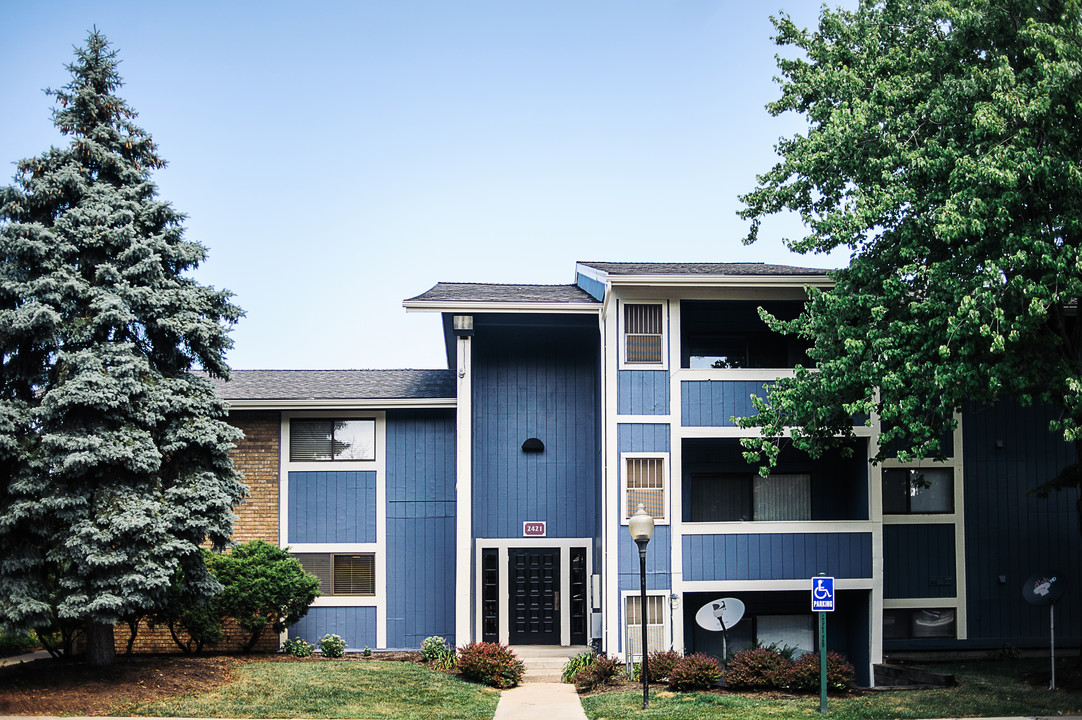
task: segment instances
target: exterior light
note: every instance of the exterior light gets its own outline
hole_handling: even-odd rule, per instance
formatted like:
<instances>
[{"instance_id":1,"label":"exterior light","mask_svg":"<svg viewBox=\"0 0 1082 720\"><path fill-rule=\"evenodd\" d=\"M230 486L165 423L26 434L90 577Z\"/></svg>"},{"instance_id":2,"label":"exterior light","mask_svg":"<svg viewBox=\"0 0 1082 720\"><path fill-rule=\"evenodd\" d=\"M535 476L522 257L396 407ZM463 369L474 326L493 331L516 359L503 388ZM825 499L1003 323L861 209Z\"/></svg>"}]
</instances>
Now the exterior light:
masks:
<instances>
[{"instance_id":1,"label":"exterior light","mask_svg":"<svg viewBox=\"0 0 1082 720\"><path fill-rule=\"evenodd\" d=\"M644 505L640 503L637 510L629 519L629 531L633 540L638 546L640 562L640 621L642 633L641 652L641 669L640 673L643 685L643 710L649 708L648 691L649 676L648 665L647 615L646 588L646 549L654 531L654 518L645 511Z\"/></svg>"},{"instance_id":2,"label":"exterior light","mask_svg":"<svg viewBox=\"0 0 1082 720\"><path fill-rule=\"evenodd\" d=\"M472 336L474 333L473 315L454 315L452 318L452 328L455 336L462 337Z\"/></svg>"}]
</instances>

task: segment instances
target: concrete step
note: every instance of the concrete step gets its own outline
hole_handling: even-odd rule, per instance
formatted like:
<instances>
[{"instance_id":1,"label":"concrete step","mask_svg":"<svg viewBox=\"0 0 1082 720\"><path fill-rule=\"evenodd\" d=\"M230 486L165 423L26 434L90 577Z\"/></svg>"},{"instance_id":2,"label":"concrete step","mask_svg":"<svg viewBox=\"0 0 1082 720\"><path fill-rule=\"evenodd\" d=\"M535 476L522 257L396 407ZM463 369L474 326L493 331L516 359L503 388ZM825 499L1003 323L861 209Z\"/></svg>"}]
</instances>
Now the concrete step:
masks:
<instances>
[{"instance_id":1,"label":"concrete step","mask_svg":"<svg viewBox=\"0 0 1082 720\"><path fill-rule=\"evenodd\" d=\"M523 683L561 682L561 673L569 658L587 650L586 646L513 646L512 649L525 666L525 671L523 677Z\"/></svg>"}]
</instances>

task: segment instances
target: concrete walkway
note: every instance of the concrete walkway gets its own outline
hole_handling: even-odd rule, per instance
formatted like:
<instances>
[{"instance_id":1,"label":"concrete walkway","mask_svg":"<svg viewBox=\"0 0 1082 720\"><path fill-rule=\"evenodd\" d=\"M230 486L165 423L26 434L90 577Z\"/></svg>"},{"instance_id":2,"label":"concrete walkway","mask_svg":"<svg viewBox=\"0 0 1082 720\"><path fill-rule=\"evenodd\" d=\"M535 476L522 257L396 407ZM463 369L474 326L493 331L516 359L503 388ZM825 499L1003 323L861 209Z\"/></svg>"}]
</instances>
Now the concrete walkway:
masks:
<instances>
[{"instance_id":1,"label":"concrete walkway","mask_svg":"<svg viewBox=\"0 0 1082 720\"><path fill-rule=\"evenodd\" d=\"M549 720L587 720L573 685L569 684L545 682L535 682L518 686L502 692L493 720L535 720L540 717Z\"/></svg>"},{"instance_id":2,"label":"concrete walkway","mask_svg":"<svg viewBox=\"0 0 1082 720\"><path fill-rule=\"evenodd\" d=\"M11 665L16 665L25 662L29 662L41 659L49 658L50 654L44 650L36 651L36 652L0 658L0 667Z\"/></svg>"}]
</instances>

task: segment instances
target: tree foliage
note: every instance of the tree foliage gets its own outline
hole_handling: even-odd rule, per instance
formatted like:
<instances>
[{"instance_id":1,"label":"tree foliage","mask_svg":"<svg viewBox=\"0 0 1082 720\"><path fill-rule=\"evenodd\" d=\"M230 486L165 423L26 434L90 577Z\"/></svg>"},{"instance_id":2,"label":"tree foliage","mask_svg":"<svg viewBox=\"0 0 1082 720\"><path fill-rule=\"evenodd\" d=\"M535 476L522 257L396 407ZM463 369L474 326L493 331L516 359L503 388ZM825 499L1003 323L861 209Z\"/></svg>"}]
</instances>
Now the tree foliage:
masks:
<instances>
[{"instance_id":1,"label":"tree foliage","mask_svg":"<svg viewBox=\"0 0 1082 720\"><path fill-rule=\"evenodd\" d=\"M299 561L283 549L261 540L253 540L224 553L214 553L208 556L208 565L222 586L222 591L215 601L222 616L234 618L241 629L249 634L242 642L242 650L247 653L255 646L265 630L281 633L306 615L312 602L319 596L319 578L305 572Z\"/></svg>"},{"instance_id":2,"label":"tree foliage","mask_svg":"<svg viewBox=\"0 0 1082 720\"><path fill-rule=\"evenodd\" d=\"M1005 397L1057 405L1062 411L1052 428L1077 445L1082 437L1082 325L1075 319L1082 283L1082 18L1077 0L892 0L862 3L854 10L823 10L816 31L800 29L785 15L775 19L776 43L798 54L779 58L781 98L767 107L773 115L795 111L808 121L807 131L779 141L780 160L743 199L742 217L753 221L746 243L755 241L762 217L784 211L798 212L809 232L789 245L800 253L851 248L851 266L833 273L834 288L812 292L806 312L793 322L773 322L775 329L797 333L812 343L816 371L798 368L793 378L780 380L757 405L759 413L742 424L763 427L763 439L745 444L765 473L778 453L778 439L791 429L792 443L815 454L852 438L852 417L877 413L883 427L879 459L897 447L903 459L942 457L941 439L967 401L992 402ZM1056 482L1076 487L1079 475L1070 468Z\"/></svg>"},{"instance_id":3,"label":"tree foliage","mask_svg":"<svg viewBox=\"0 0 1082 720\"><path fill-rule=\"evenodd\" d=\"M219 586L206 571L199 546L207 539L219 547L230 539L233 507L246 492L226 455L239 433L224 421L226 409L205 378L191 372L198 365L214 376L227 377L228 330L241 314L226 292L203 286L186 275L204 259L205 248L183 238L182 215L159 199L150 172L165 166L149 134L134 124L135 113L116 93L121 85L115 52L95 29L68 68L73 79L60 90L47 91L56 101L52 119L69 144L18 162L13 185L0 189L0 622L7 629L73 630L109 626L160 606L178 567L195 595L212 595Z\"/></svg>"}]
</instances>

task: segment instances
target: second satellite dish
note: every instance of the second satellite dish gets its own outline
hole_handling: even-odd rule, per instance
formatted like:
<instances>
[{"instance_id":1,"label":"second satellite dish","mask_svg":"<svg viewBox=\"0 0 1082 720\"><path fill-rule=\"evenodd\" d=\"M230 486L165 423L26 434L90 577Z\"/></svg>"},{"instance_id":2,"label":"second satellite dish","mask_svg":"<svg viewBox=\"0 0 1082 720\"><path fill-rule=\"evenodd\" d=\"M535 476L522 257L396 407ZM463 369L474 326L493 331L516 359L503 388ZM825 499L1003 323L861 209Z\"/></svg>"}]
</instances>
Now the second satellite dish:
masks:
<instances>
[{"instance_id":1,"label":"second satellite dish","mask_svg":"<svg viewBox=\"0 0 1082 720\"><path fill-rule=\"evenodd\" d=\"M720 598L707 603L698 610L695 617L698 625L706 630L720 632L730 629L741 620L745 611L745 605L741 600L734 598Z\"/></svg>"}]
</instances>

